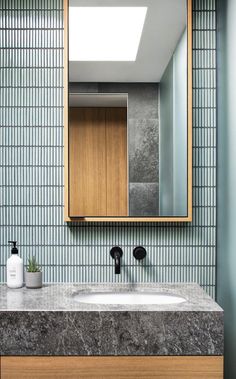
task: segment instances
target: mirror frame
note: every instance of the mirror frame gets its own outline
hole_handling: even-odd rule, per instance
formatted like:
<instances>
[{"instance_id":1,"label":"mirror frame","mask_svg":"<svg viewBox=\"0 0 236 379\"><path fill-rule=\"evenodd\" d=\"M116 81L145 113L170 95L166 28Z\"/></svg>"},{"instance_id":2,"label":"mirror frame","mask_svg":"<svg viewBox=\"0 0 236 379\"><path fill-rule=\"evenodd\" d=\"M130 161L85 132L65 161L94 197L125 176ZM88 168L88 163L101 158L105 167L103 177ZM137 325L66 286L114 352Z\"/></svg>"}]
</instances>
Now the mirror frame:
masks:
<instances>
[{"instance_id":1,"label":"mirror frame","mask_svg":"<svg viewBox=\"0 0 236 379\"><path fill-rule=\"evenodd\" d=\"M69 86L69 63L68 59L69 41L68 43L69 35L68 25L69 7L69 0L64 0L64 75L63 79L64 83L64 222L71 222L78 221L87 222L192 222L192 0L186 0L187 4L187 83L187 141L188 139L187 154L188 158L187 165L187 216L183 216L143 217L125 216L127 217L70 217L69 214L69 124L68 120L69 112L68 100L69 96L68 90Z\"/></svg>"}]
</instances>

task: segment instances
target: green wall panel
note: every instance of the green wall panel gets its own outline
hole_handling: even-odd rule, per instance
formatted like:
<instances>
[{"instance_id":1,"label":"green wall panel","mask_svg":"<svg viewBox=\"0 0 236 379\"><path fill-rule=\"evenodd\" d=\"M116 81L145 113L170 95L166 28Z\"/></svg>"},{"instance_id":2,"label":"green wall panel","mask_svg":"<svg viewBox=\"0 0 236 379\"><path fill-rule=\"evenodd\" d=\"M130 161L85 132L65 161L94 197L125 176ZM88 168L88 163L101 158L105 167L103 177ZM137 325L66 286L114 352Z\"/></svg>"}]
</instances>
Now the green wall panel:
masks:
<instances>
[{"instance_id":1,"label":"green wall panel","mask_svg":"<svg viewBox=\"0 0 236 379\"><path fill-rule=\"evenodd\" d=\"M45 282L129 282L176 281L199 282L213 297L215 294L216 214L216 64L215 0L197 0L193 2L193 200L193 222L189 224L84 224L67 226L63 220L63 0L39 0L1 0L0 5L0 196L0 283L5 281L5 264L10 251L7 241L16 238L19 242L19 250L26 263L28 256L35 254L43 268ZM113 262L109 255L110 248L117 243L124 249L124 257L120 276L114 276ZM138 245L146 246L148 257L144 264L137 263L132 256L132 249Z\"/></svg>"}]
</instances>

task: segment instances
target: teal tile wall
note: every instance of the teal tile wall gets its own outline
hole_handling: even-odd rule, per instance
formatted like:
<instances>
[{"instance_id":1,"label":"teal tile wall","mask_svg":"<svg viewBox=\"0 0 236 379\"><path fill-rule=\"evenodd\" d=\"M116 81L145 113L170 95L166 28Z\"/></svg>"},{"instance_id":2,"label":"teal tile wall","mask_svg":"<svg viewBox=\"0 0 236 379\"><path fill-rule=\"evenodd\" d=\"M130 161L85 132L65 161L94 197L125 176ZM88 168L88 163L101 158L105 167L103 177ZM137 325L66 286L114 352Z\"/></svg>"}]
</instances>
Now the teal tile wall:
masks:
<instances>
[{"instance_id":1,"label":"teal tile wall","mask_svg":"<svg viewBox=\"0 0 236 379\"><path fill-rule=\"evenodd\" d=\"M167 282L199 282L214 298L215 292L216 242L216 61L215 0L193 0L193 7L193 201L193 222L189 224L73 224L69 226L63 222L63 0L1 0L0 5L0 202L0 282L6 281L5 264L10 251L7 241L11 239L19 240L19 250L25 261L32 255L36 256L43 268L45 282ZM109 255L110 248L117 243L124 249L121 276L114 276L113 262ZM145 263L139 264L132 258L132 249L139 244L145 246L148 252L148 257Z\"/></svg>"}]
</instances>

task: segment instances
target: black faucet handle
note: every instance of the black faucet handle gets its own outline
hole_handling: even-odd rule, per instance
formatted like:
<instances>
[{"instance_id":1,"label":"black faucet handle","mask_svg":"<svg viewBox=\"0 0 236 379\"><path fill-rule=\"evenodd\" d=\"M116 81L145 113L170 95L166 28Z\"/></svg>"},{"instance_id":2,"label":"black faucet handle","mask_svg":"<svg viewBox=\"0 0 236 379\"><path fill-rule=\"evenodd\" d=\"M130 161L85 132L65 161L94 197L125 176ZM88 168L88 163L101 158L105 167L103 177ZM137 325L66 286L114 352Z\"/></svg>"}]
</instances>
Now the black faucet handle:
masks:
<instances>
[{"instance_id":1,"label":"black faucet handle","mask_svg":"<svg viewBox=\"0 0 236 379\"><path fill-rule=\"evenodd\" d=\"M142 260L146 257L147 253L145 248L141 246L136 246L138 247L134 248L133 253L134 258L138 260Z\"/></svg>"}]
</instances>

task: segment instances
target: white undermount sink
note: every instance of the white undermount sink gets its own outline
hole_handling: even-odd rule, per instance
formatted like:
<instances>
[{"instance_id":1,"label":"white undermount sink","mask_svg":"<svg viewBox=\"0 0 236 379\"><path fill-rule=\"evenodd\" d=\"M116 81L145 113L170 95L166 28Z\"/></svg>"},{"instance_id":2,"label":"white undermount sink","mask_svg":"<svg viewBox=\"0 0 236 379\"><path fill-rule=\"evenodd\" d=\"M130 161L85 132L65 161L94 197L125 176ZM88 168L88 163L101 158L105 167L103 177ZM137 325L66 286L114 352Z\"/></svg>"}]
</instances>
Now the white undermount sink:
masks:
<instances>
[{"instance_id":1,"label":"white undermount sink","mask_svg":"<svg viewBox=\"0 0 236 379\"><path fill-rule=\"evenodd\" d=\"M99 304L130 305L142 305L153 304L160 305L177 304L181 303L186 302L186 299L180 296L173 294L168 293L145 291L141 292L129 291L124 292L88 292L84 293L82 292L73 296L74 300L80 303L95 304Z\"/></svg>"}]
</instances>

